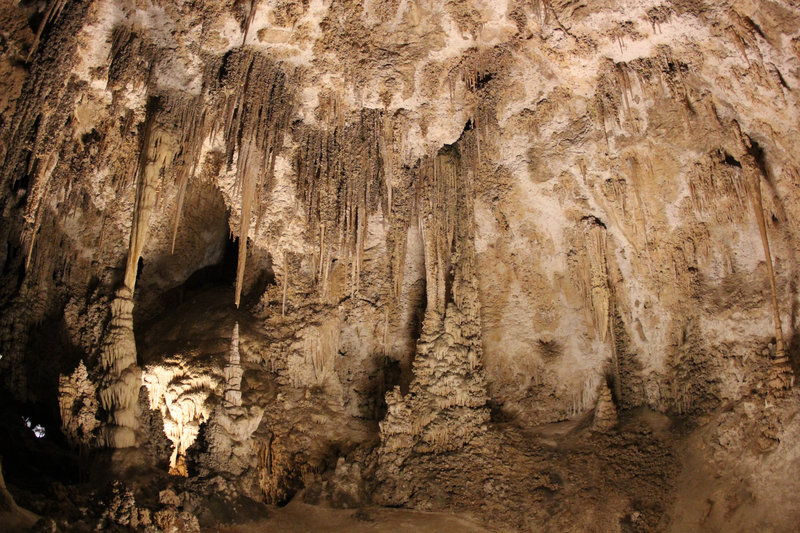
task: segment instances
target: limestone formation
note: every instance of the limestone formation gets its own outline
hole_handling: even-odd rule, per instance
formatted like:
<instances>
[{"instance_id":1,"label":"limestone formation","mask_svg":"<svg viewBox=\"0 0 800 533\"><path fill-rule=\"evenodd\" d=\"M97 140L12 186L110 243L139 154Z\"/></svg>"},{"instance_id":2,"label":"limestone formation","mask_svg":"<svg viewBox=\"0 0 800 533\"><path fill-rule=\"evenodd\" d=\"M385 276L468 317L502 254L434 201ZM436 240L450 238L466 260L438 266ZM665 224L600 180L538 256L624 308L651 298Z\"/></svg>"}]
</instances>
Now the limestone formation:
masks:
<instances>
[{"instance_id":1,"label":"limestone formation","mask_svg":"<svg viewBox=\"0 0 800 533\"><path fill-rule=\"evenodd\" d=\"M170 458L170 472L176 475L187 475L185 459L188 448L193 444L199 433L201 424L207 421L211 415L214 403L213 392L217 391L220 396L224 393L222 376L211 372L206 368L200 367L195 371L184 368L184 362L179 357L167 364L145 368L142 380L149 393L150 409L160 409L163 421L163 431L173 445L172 454Z\"/></svg>"},{"instance_id":2,"label":"limestone formation","mask_svg":"<svg viewBox=\"0 0 800 533\"><path fill-rule=\"evenodd\" d=\"M403 463L412 454L438 454L462 448L486 431L488 420L486 386L481 357L480 310L476 288L472 234L474 227L470 188L474 170L461 163L461 152L457 146L436 156L430 174L421 174L418 179L423 180L417 201L423 237L425 244L427 301L426 314L413 365L413 377L408 396L402 396L396 387L387 396L388 415L381 423L382 442L379 451L378 477L389 484L403 474ZM471 138L466 138L460 149L469 154ZM442 210L447 197L455 207ZM388 495L390 501L402 496Z\"/></svg>"},{"instance_id":3,"label":"limestone formation","mask_svg":"<svg viewBox=\"0 0 800 533\"><path fill-rule=\"evenodd\" d=\"M792 0L475 0L421 1L147 0L4 0L0 5L0 418L3 472L16 502L63 530L134 528L153 530L324 528L392 528L398 521L435 530L475 529L644 531L791 530L797 523L799 418L794 373L799 367L800 177L800 6Z\"/></svg>"},{"instance_id":4,"label":"limestone formation","mask_svg":"<svg viewBox=\"0 0 800 533\"><path fill-rule=\"evenodd\" d=\"M62 431L72 445L87 447L91 445L94 437L94 432L100 423L97 418L98 406L96 386L89 378L87 368L81 360L72 375L59 377L59 386L58 397L62 427Z\"/></svg>"},{"instance_id":5,"label":"limestone formation","mask_svg":"<svg viewBox=\"0 0 800 533\"><path fill-rule=\"evenodd\" d=\"M105 373L98 387L100 404L106 415L106 424L101 430L100 438L103 445L116 448L122 448L134 446L136 442L136 430L138 426L136 411L139 389L141 385L141 369L137 366L136 349L133 327L133 303L131 291L128 287L123 287L117 293L111 305L111 318L101 351L100 364Z\"/></svg>"},{"instance_id":6,"label":"limestone formation","mask_svg":"<svg viewBox=\"0 0 800 533\"><path fill-rule=\"evenodd\" d=\"M224 370L225 378L225 386L224 399L226 403L233 407L238 407L242 405L241 392L241 388L243 371L240 363L239 342L239 326L238 322L234 326L231 341L229 360Z\"/></svg>"},{"instance_id":7,"label":"limestone formation","mask_svg":"<svg viewBox=\"0 0 800 533\"><path fill-rule=\"evenodd\" d=\"M617 410L612 398L611 392L606 383L604 381L601 386L600 391L594 413L592 427L593 431L608 432L618 423Z\"/></svg>"}]
</instances>

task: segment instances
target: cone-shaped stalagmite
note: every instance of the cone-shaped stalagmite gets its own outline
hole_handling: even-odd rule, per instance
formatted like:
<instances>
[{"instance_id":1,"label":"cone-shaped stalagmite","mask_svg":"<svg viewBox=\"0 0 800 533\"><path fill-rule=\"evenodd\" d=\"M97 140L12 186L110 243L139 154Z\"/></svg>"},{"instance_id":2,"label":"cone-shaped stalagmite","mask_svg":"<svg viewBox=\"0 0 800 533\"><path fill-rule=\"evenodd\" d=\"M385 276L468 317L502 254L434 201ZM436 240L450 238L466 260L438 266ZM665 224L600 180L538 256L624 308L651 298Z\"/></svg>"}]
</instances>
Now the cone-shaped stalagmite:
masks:
<instances>
[{"instance_id":1,"label":"cone-shaped stalagmite","mask_svg":"<svg viewBox=\"0 0 800 533\"><path fill-rule=\"evenodd\" d=\"M234 326L231 340L231 344L228 363L225 368L224 372L226 383L224 397L225 402L232 406L241 406L241 386L243 371L240 363L239 340L239 325L238 321Z\"/></svg>"},{"instance_id":2,"label":"cone-shaped stalagmite","mask_svg":"<svg viewBox=\"0 0 800 533\"><path fill-rule=\"evenodd\" d=\"M605 432L609 431L618 423L617 410L614 404L610 389L603 379L594 414L592 428L594 431Z\"/></svg>"},{"instance_id":3,"label":"cone-shaped stalagmite","mask_svg":"<svg viewBox=\"0 0 800 533\"><path fill-rule=\"evenodd\" d=\"M475 139L469 138L458 146L443 149L431 164L422 166L417 202L425 249L428 306L413 365L414 378L408 396L402 397L397 387L387 395L388 414L381 424L378 477L387 483L384 495L388 501L401 502L407 495L399 485L391 489L410 454L442 453L463 448L485 431L489 418L485 380L482 361L480 313L475 272L473 201L471 195L472 169L462 167L461 158L470 162Z\"/></svg>"}]
</instances>

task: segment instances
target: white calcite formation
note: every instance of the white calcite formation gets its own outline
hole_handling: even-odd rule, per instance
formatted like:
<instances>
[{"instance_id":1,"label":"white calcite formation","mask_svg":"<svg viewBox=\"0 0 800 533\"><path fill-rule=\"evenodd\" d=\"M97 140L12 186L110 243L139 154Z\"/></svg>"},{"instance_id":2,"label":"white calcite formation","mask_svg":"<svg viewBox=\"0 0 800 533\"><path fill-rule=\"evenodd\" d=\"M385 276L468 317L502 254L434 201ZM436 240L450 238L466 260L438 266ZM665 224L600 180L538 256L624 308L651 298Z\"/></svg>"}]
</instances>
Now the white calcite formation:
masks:
<instances>
[{"instance_id":1,"label":"white calcite formation","mask_svg":"<svg viewBox=\"0 0 800 533\"><path fill-rule=\"evenodd\" d=\"M197 366L187 369L184 358L178 355L162 364L147 367L142 378L143 384L148 390L150 409L160 409L163 421L163 431L174 447L169 461L171 474L186 475L185 457L187 449L193 444L199 433L200 425L208 420L213 409L215 392L219 396L222 383L221 376L205 366Z\"/></svg>"},{"instance_id":2,"label":"white calcite formation","mask_svg":"<svg viewBox=\"0 0 800 533\"><path fill-rule=\"evenodd\" d=\"M243 369L241 365L239 326L238 322L234 325L231 338L228 364L224 367L225 386L223 401L213 410L206 425L204 437L206 444L206 449L201 460L201 467L211 472L221 472L228 476L241 476L245 471L253 469L256 456L253 443L250 438L260 425L264 411L263 406L251 404L243 407L242 394L242 383Z\"/></svg>"},{"instance_id":3,"label":"white calcite formation","mask_svg":"<svg viewBox=\"0 0 800 533\"><path fill-rule=\"evenodd\" d=\"M96 386L89 378L85 364L81 360L73 373L68 376L60 375L59 380L59 390L58 399L63 433L72 444L87 447L91 445L94 438L94 431L100 425L97 417L99 405Z\"/></svg>"}]
</instances>

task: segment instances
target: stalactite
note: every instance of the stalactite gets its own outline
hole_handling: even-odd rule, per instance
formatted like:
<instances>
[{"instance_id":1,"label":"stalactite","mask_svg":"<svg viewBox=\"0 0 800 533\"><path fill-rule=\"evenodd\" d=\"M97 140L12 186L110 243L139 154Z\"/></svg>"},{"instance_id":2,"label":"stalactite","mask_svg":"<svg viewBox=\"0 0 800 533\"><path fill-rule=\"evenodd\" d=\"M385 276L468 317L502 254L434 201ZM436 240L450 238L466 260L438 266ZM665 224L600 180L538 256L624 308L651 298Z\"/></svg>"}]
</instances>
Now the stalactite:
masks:
<instances>
[{"instance_id":1,"label":"stalactite","mask_svg":"<svg viewBox=\"0 0 800 533\"><path fill-rule=\"evenodd\" d=\"M162 126L159 119L171 117L170 108L161 107L166 103L163 99L156 97L150 99L148 112L144 127L144 136L139 168L134 213L124 279L124 284L133 294L135 287L138 262L146 242L151 215L156 203L162 170L171 165L180 147L175 134Z\"/></svg>"},{"instance_id":2,"label":"stalactite","mask_svg":"<svg viewBox=\"0 0 800 533\"><path fill-rule=\"evenodd\" d=\"M475 91L483 87L483 86L491 74L490 66L490 62L487 57L482 54L476 54L476 56L463 63L460 68L460 74L461 80L469 91Z\"/></svg>"},{"instance_id":3,"label":"stalactite","mask_svg":"<svg viewBox=\"0 0 800 533\"><path fill-rule=\"evenodd\" d=\"M247 5L246 12L244 15L242 23L242 34L243 32L242 45L246 44L248 35L253 21L256 13L256 0L246 0L240 3Z\"/></svg>"},{"instance_id":4,"label":"stalactite","mask_svg":"<svg viewBox=\"0 0 800 533\"><path fill-rule=\"evenodd\" d=\"M602 341L606 342L609 330L611 302L611 292L609 286L606 255L607 242L606 228L595 219L589 218L584 220L584 229L587 247L588 267L588 283L589 293L588 304L592 311L593 324Z\"/></svg>"},{"instance_id":5,"label":"stalactite","mask_svg":"<svg viewBox=\"0 0 800 533\"><path fill-rule=\"evenodd\" d=\"M749 193L748 185L741 172L728 153L721 149L713 151L696 163L694 169L687 174L687 182L692 210L695 216L701 219L711 215L715 221L741 223L746 216Z\"/></svg>"},{"instance_id":6,"label":"stalactite","mask_svg":"<svg viewBox=\"0 0 800 533\"><path fill-rule=\"evenodd\" d=\"M450 268L458 211L457 203L451 198L457 189L457 182L461 171L460 157L454 147L449 147L442 150L434 157L422 162L419 175L415 182L416 202L420 232L423 238L426 259L425 263L427 287L427 311L443 316L445 311L447 288L447 278Z\"/></svg>"},{"instance_id":7,"label":"stalactite","mask_svg":"<svg viewBox=\"0 0 800 533\"><path fill-rule=\"evenodd\" d=\"M181 114L180 123L182 127L178 143L180 150L178 157L179 165L175 173L175 184L178 190L177 194L175 212L172 227L171 253L175 252L175 243L188 185L195 172L199 162L202 145L205 139L206 125L206 113L203 98L197 97L188 102Z\"/></svg>"},{"instance_id":8,"label":"stalactite","mask_svg":"<svg viewBox=\"0 0 800 533\"><path fill-rule=\"evenodd\" d=\"M386 131L383 114L380 110L365 109L348 119L341 117L334 101L327 101L320 113L330 121L325 130L307 129L301 134L303 139L296 160L298 194L306 209L308 230L320 247L313 262L316 264L316 280L322 296L333 298L340 295L328 295L332 259L336 258L339 264L348 269L351 295L358 290L363 261L364 250L370 215L380 208L387 216L390 211L383 156L390 151L389 142L384 136Z\"/></svg>"},{"instance_id":9,"label":"stalactite","mask_svg":"<svg viewBox=\"0 0 800 533\"><path fill-rule=\"evenodd\" d=\"M162 174L171 169L181 149L181 141L187 138L180 133L195 127L186 125L184 120L192 114L186 110L195 108L197 104L177 96L163 95L149 98L138 171L136 194L123 286L118 291L111 307L112 319L103 344L101 362L104 375L99 390L102 406L108 416L100 441L106 446L118 448L133 446L136 438L135 433L138 426L135 411L141 380L141 371L137 364L137 360L132 318L133 300L139 260L147 240L151 214L155 207Z\"/></svg>"},{"instance_id":10,"label":"stalactite","mask_svg":"<svg viewBox=\"0 0 800 533\"><path fill-rule=\"evenodd\" d=\"M49 0L44 16L38 28L26 60L29 61L36 50L37 50L41 36L46 27L58 19L68 0Z\"/></svg>"},{"instance_id":11,"label":"stalactite","mask_svg":"<svg viewBox=\"0 0 800 533\"><path fill-rule=\"evenodd\" d=\"M73 121L70 105L74 95L73 91L74 85L69 83L53 84L43 71L35 70L30 81L36 84L36 89L23 98L16 111L9 136L0 150L6 149L1 175L4 182L10 181L9 188L16 188L16 183L24 177L28 180L27 188L19 190L24 201L23 225L20 240L26 251L25 270L30 269L36 242L46 211L46 200L60 182L52 177L60 172L61 151L68 138L67 134Z\"/></svg>"},{"instance_id":12,"label":"stalactite","mask_svg":"<svg viewBox=\"0 0 800 533\"><path fill-rule=\"evenodd\" d=\"M337 319L333 319L325 322L321 326L310 331L306 337L306 357L313 369L314 380L316 385L322 385L333 370L334 359L339 349L341 325Z\"/></svg>"},{"instance_id":13,"label":"stalactite","mask_svg":"<svg viewBox=\"0 0 800 533\"><path fill-rule=\"evenodd\" d=\"M411 169L406 168L396 174L399 186L393 194L391 215L389 220L386 243L389 254L389 259L387 263L388 278L389 282L386 286L386 306L387 322L386 327L390 328L390 323L399 317L399 306L401 305L407 255L408 236L412 220L416 221L417 216L414 212L416 194L412 186L413 176L415 172Z\"/></svg>"},{"instance_id":14,"label":"stalactite","mask_svg":"<svg viewBox=\"0 0 800 533\"><path fill-rule=\"evenodd\" d=\"M41 226L41 211L43 207L43 203L46 196L53 172L58 162L59 157L57 152L52 152L47 157L43 166L36 174L33 180L33 186L29 195L24 217L30 229L27 236L22 239L28 241L28 251L25 263L26 271L30 266L31 260L33 253L36 238ZM59 144L63 138L62 134L57 141Z\"/></svg>"},{"instance_id":15,"label":"stalactite","mask_svg":"<svg viewBox=\"0 0 800 533\"><path fill-rule=\"evenodd\" d=\"M281 315L285 317L286 311L286 302L288 286L289 272L289 265L288 252L284 251L283 254L283 270L282 293L282 298Z\"/></svg>"},{"instance_id":16,"label":"stalactite","mask_svg":"<svg viewBox=\"0 0 800 533\"><path fill-rule=\"evenodd\" d=\"M611 353L611 362L613 369L613 379L614 393L617 398L621 398L621 379L618 354L617 341L612 321L615 312L614 307L614 297L609 276L607 254L607 229L596 217L585 217L581 222L580 232L585 248L579 255L576 276L585 300L585 307L588 311L593 326L601 341L609 346ZM592 395L596 387L592 385Z\"/></svg>"},{"instance_id":17,"label":"stalactite","mask_svg":"<svg viewBox=\"0 0 800 533\"><path fill-rule=\"evenodd\" d=\"M271 189L276 157L282 148L284 136L294 109L294 101L289 87L286 73L268 58L254 50L245 49L231 54L226 58L221 85L223 117L216 123L214 134L220 127L226 143L226 159L229 167L236 161L236 185L240 193L242 209L239 232L239 251L236 280L235 305L239 307L246 263L248 241L254 206L257 220L261 218L264 197Z\"/></svg>"},{"instance_id":18,"label":"stalactite","mask_svg":"<svg viewBox=\"0 0 800 533\"><path fill-rule=\"evenodd\" d=\"M769 383L772 393L779 396L783 394L793 386L794 377L785 351L778 300L777 287L768 238L762 201L760 172L753 156L747 153L743 158L743 170L749 177L750 198L761 238L770 284L774 325L775 330L776 346L775 354L772 361L772 375Z\"/></svg>"}]
</instances>

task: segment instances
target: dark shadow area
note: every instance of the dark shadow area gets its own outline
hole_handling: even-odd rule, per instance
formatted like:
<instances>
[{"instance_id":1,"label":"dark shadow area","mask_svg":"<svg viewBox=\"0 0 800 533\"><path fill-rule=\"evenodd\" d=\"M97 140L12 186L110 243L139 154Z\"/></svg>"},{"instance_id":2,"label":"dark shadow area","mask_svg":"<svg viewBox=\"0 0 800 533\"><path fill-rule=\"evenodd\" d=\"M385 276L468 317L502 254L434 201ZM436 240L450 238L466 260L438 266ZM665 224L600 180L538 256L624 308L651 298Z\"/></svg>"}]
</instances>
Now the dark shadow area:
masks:
<instances>
[{"instance_id":1,"label":"dark shadow area","mask_svg":"<svg viewBox=\"0 0 800 533\"><path fill-rule=\"evenodd\" d=\"M183 303L187 292L194 291L205 288L221 286L232 286L235 281L239 246L238 239L226 239L222 258L219 263L201 268L190 275L184 283L164 293L162 300L165 308Z\"/></svg>"},{"instance_id":2,"label":"dark shadow area","mask_svg":"<svg viewBox=\"0 0 800 533\"><path fill-rule=\"evenodd\" d=\"M0 440L0 452L4 477L11 488L36 493L44 493L48 491L52 483L73 484L81 481L82 461L76 452L71 450L60 430L60 421L45 404L29 402L23 403L15 401L6 391L0 391L0 430L4 436ZM43 436L39 436L33 431L43 427L44 432Z\"/></svg>"},{"instance_id":3,"label":"dark shadow area","mask_svg":"<svg viewBox=\"0 0 800 533\"><path fill-rule=\"evenodd\" d=\"M61 422L58 401L59 374L71 375L83 354L70 342L63 319L63 313L59 312L32 328L22 361L28 394L27 401L20 401L11 396L5 389L0 389L0 450L5 478L11 487L34 493L43 493L49 490L52 483L73 484L82 481L82 473L87 465L88 457L81 457L78 451L71 448L61 431Z\"/></svg>"},{"instance_id":4,"label":"dark shadow area","mask_svg":"<svg viewBox=\"0 0 800 533\"><path fill-rule=\"evenodd\" d=\"M489 82L495 79L495 74L491 72L484 72L486 73L479 74L475 80L474 84L471 89L473 92L481 90L485 88Z\"/></svg>"},{"instance_id":5,"label":"dark shadow area","mask_svg":"<svg viewBox=\"0 0 800 533\"><path fill-rule=\"evenodd\" d=\"M795 377L800 375L800 332L794 330L790 339L787 351L787 355Z\"/></svg>"},{"instance_id":6,"label":"dark shadow area","mask_svg":"<svg viewBox=\"0 0 800 533\"><path fill-rule=\"evenodd\" d=\"M212 289L230 289L231 296L228 301L233 305L233 293L236 277L239 249L239 240L235 238L227 238L224 244L224 251L221 259L218 263L198 269L189 276L183 283L172 288L157 296L157 305L153 306L156 312L138 316L136 322L148 322L157 318L161 313L171 310L189 300L198 293ZM257 302L269 285L275 285L275 277L270 256L256 257L248 252L245 281L242 296L242 309Z\"/></svg>"}]
</instances>

